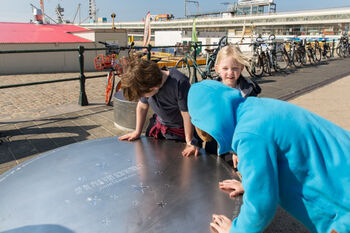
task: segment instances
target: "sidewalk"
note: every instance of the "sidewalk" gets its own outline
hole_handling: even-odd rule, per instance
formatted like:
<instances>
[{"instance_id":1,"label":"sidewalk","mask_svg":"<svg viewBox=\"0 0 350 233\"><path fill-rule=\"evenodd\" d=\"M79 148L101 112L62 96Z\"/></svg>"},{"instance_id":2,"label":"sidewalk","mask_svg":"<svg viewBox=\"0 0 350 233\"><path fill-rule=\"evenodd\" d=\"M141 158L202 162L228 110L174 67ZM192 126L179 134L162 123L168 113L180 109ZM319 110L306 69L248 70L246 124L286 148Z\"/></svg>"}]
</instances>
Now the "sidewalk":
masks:
<instances>
[{"instance_id":1,"label":"sidewalk","mask_svg":"<svg viewBox=\"0 0 350 233\"><path fill-rule=\"evenodd\" d=\"M121 135L126 132L114 127L113 107L104 105L103 101L104 95L104 78L88 79L85 86L90 106L78 106L79 90L79 81L74 81L5 89L0 91L0 174L25 160L44 152L62 146L84 140ZM282 74L266 77L258 81L263 90L260 97L268 97L282 99L296 97L289 102L299 105L324 117L344 128L350 130L350 76L345 74L350 74L349 59L344 59L337 61L333 61L328 64L315 67L307 67ZM53 75L43 74L39 75L28 75L0 76L1 84L25 82L61 78L74 77L78 74L59 74ZM330 82L340 77L344 77L334 82L298 97L310 89L317 88L320 84Z\"/></svg>"},{"instance_id":2,"label":"sidewalk","mask_svg":"<svg viewBox=\"0 0 350 233\"><path fill-rule=\"evenodd\" d=\"M106 78L99 78L87 79L85 87L89 103L89 105L83 107L78 104L79 96L80 84L78 80L69 81L18 87L12 88L0 89L0 104L1 108L0 115L0 125L13 122L32 120L55 115L82 110L89 108L103 105L104 98L105 82ZM0 85L6 85L26 83L71 78L79 77L80 73L57 73L55 74L37 74L15 75L4 75L0 76ZM86 72L85 76L101 75L104 72Z\"/></svg>"},{"instance_id":3,"label":"sidewalk","mask_svg":"<svg viewBox=\"0 0 350 233\"><path fill-rule=\"evenodd\" d=\"M297 105L307 109L325 118L350 131L350 75L335 82L328 84L328 85L296 98L289 101L290 102Z\"/></svg>"},{"instance_id":4,"label":"sidewalk","mask_svg":"<svg viewBox=\"0 0 350 233\"><path fill-rule=\"evenodd\" d=\"M109 106L104 106L84 108L76 105L78 111L61 114L39 119L27 121L18 121L7 124L0 125L1 142L0 147L0 174L20 163L40 153L65 145L80 141L103 137L118 136L126 132L114 127L113 108ZM348 90L350 89L350 75L335 82L289 101L292 103L298 105L318 114L346 129L350 130L350 94Z\"/></svg>"}]
</instances>

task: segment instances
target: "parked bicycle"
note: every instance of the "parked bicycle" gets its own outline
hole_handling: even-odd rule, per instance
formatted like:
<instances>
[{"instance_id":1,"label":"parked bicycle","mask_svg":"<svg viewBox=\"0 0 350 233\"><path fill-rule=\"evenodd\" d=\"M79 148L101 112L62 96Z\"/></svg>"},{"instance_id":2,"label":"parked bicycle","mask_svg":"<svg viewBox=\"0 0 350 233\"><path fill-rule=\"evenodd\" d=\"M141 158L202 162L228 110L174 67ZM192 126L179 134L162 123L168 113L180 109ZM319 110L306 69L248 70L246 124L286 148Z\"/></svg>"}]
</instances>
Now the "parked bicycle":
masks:
<instances>
[{"instance_id":1,"label":"parked bicycle","mask_svg":"<svg viewBox=\"0 0 350 233\"><path fill-rule=\"evenodd\" d=\"M258 36L256 40L253 44L253 55L251 60L250 67L247 67L247 71L249 72L252 77L260 78L264 73L272 75L272 68L277 72L283 71L288 67L289 63L289 59L288 54L282 42L277 42L274 33L269 36L267 43L266 41L265 43L261 36Z\"/></svg>"},{"instance_id":2,"label":"parked bicycle","mask_svg":"<svg viewBox=\"0 0 350 233\"><path fill-rule=\"evenodd\" d=\"M303 42L305 44L305 48L307 57L310 64L316 64L318 61L316 57L316 52L313 46L312 45L311 41L309 41L306 39L304 39Z\"/></svg>"},{"instance_id":3,"label":"parked bicycle","mask_svg":"<svg viewBox=\"0 0 350 233\"><path fill-rule=\"evenodd\" d=\"M299 67L306 64L306 53L304 45L300 39L296 38L290 42L289 51L290 64L292 64L296 67Z\"/></svg>"},{"instance_id":4,"label":"parked bicycle","mask_svg":"<svg viewBox=\"0 0 350 233\"><path fill-rule=\"evenodd\" d=\"M215 71L214 68L216 57L220 49L228 44L227 40L227 36L223 36L219 41L217 48L216 48L212 54L207 54L206 59L204 70L201 66L197 61L193 53L188 53L182 58L176 62L175 67L182 72L189 77L190 81L190 83L194 83L198 81L195 72L199 73L202 79L217 79L217 76ZM191 67L193 67L193 72L191 71Z\"/></svg>"},{"instance_id":5,"label":"parked bicycle","mask_svg":"<svg viewBox=\"0 0 350 233\"><path fill-rule=\"evenodd\" d=\"M339 42L336 48L336 52L339 57L345 57L349 55L350 49L348 36L345 34L344 34L340 37Z\"/></svg>"},{"instance_id":6,"label":"parked bicycle","mask_svg":"<svg viewBox=\"0 0 350 233\"><path fill-rule=\"evenodd\" d=\"M267 51L267 55L269 63L268 62L269 67L270 75L272 67L276 72L284 71L287 68L289 64L289 60L287 52L285 50L283 43L277 42L274 34L270 34L268 44Z\"/></svg>"},{"instance_id":7,"label":"parked bicycle","mask_svg":"<svg viewBox=\"0 0 350 233\"><path fill-rule=\"evenodd\" d=\"M326 38L325 37L322 41L322 47L323 45L322 53L322 57L325 59L329 59L332 55L332 51L330 46L329 43L328 43Z\"/></svg>"},{"instance_id":8,"label":"parked bicycle","mask_svg":"<svg viewBox=\"0 0 350 233\"><path fill-rule=\"evenodd\" d=\"M114 92L118 92L122 86L120 81L115 84L115 76L120 76L124 72L127 63L125 57L119 59L119 55L121 48L117 45L109 44L105 42L99 41L98 43L105 45L106 49L106 55L102 54L97 55L94 60L95 68L100 71L104 70L108 70L106 82L105 97L105 105L111 105L112 96ZM129 54L133 47L133 42L129 47Z\"/></svg>"},{"instance_id":9,"label":"parked bicycle","mask_svg":"<svg viewBox=\"0 0 350 233\"><path fill-rule=\"evenodd\" d=\"M250 66L248 67L246 67L246 69L251 76L254 77L258 78L262 77L262 76L264 72L264 64L266 64L266 57L262 47L263 42L264 43L261 37L258 37L255 42L252 43L253 49L252 57L250 61Z\"/></svg>"},{"instance_id":10,"label":"parked bicycle","mask_svg":"<svg viewBox=\"0 0 350 233\"><path fill-rule=\"evenodd\" d=\"M322 49L319 43L318 39L317 38L314 42L314 47L313 45L314 51L314 56L317 62L320 62L322 58Z\"/></svg>"}]
</instances>

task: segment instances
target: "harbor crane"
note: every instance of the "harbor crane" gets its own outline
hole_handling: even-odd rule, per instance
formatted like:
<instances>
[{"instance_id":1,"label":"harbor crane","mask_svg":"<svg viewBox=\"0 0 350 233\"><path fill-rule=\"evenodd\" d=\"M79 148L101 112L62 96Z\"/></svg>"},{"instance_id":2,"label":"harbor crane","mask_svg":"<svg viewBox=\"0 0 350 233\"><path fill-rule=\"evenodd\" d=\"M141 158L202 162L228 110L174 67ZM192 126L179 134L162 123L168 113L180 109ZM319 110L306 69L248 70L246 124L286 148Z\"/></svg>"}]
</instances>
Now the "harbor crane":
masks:
<instances>
[{"instance_id":1,"label":"harbor crane","mask_svg":"<svg viewBox=\"0 0 350 233\"><path fill-rule=\"evenodd\" d=\"M42 21L43 19L43 24L47 23L46 22L45 17L44 7L44 3L43 0L40 0L40 6L42 13L43 17Z\"/></svg>"},{"instance_id":2,"label":"harbor crane","mask_svg":"<svg viewBox=\"0 0 350 233\"><path fill-rule=\"evenodd\" d=\"M79 2L77 9L73 18L72 24L73 23L74 24L76 18L79 13L79 23L78 24L82 23L81 22L80 9L81 5Z\"/></svg>"},{"instance_id":3,"label":"harbor crane","mask_svg":"<svg viewBox=\"0 0 350 233\"><path fill-rule=\"evenodd\" d=\"M55 9L56 14L57 16L57 20L59 24L65 23L65 22L63 18L64 7L63 9L60 5L59 3Z\"/></svg>"},{"instance_id":4,"label":"harbor crane","mask_svg":"<svg viewBox=\"0 0 350 233\"><path fill-rule=\"evenodd\" d=\"M51 20L55 23L57 24L57 22L49 16L41 11L42 10L32 4L30 2L30 6L32 7L34 13L34 8L36 11L40 11L40 14L42 14L42 23L45 21L43 20L45 16Z\"/></svg>"}]
</instances>

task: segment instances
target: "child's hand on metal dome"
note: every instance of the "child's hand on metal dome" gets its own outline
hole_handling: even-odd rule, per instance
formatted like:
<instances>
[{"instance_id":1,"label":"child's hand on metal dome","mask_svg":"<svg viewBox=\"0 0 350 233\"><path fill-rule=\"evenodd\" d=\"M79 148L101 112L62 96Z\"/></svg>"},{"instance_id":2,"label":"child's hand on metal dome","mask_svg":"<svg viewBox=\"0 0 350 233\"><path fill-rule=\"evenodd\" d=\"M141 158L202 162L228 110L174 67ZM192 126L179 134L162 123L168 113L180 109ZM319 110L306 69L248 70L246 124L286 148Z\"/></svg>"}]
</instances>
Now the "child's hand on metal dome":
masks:
<instances>
[{"instance_id":1,"label":"child's hand on metal dome","mask_svg":"<svg viewBox=\"0 0 350 233\"><path fill-rule=\"evenodd\" d=\"M244 189L241 182L240 182L236 180L232 179L230 180L225 180L221 182L219 182L219 188L223 190L225 190L230 193L229 194L230 198L232 198L239 195L244 193Z\"/></svg>"},{"instance_id":2,"label":"child's hand on metal dome","mask_svg":"<svg viewBox=\"0 0 350 233\"><path fill-rule=\"evenodd\" d=\"M199 148L193 145L191 145L187 144L186 148L182 151L182 155L188 157L192 155L193 154L194 156L198 156L199 152Z\"/></svg>"},{"instance_id":3,"label":"child's hand on metal dome","mask_svg":"<svg viewBox=\"0 0 350 233\"><path fill-rule=\"evenodd\" d=\"M219 215L213 214L212 218L212 222L210 224L210 228L212 232L219 233L229 233L230 227L231 229L232 222L230 219L223 215Z\"/></svg>"}]
</instances>

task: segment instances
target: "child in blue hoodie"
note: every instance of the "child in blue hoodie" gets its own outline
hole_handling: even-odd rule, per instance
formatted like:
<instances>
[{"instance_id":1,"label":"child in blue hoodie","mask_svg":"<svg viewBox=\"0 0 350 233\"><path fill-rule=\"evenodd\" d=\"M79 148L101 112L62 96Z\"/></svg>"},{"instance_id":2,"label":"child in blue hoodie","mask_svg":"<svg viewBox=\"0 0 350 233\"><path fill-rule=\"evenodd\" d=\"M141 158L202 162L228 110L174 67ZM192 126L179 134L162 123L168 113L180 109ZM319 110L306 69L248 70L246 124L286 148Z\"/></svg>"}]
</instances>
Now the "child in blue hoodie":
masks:
<instances>
[{"instance_id":1,"label":"child in blue hoodie","mask_svg":"<svg viewBox=\"0 0 350 233\"><path fill-rule=\"evenodd\" d=\"M237 154L239 159L238 168L242 176L242 183L245 191L239 216L232 221L223 215L213 215L213 221L210 225L212 229L220 233L232 232L263 232L274 216L278 204L300 221L312 232L350 232L350 132L311 112L286 102L272 99L251 97L244 99L238 91L216 81L206 80L191 86L188 98L188 107L193 125L212 136L219 143L219 154L231 151Z\"/></svg>"}]
</instances>

